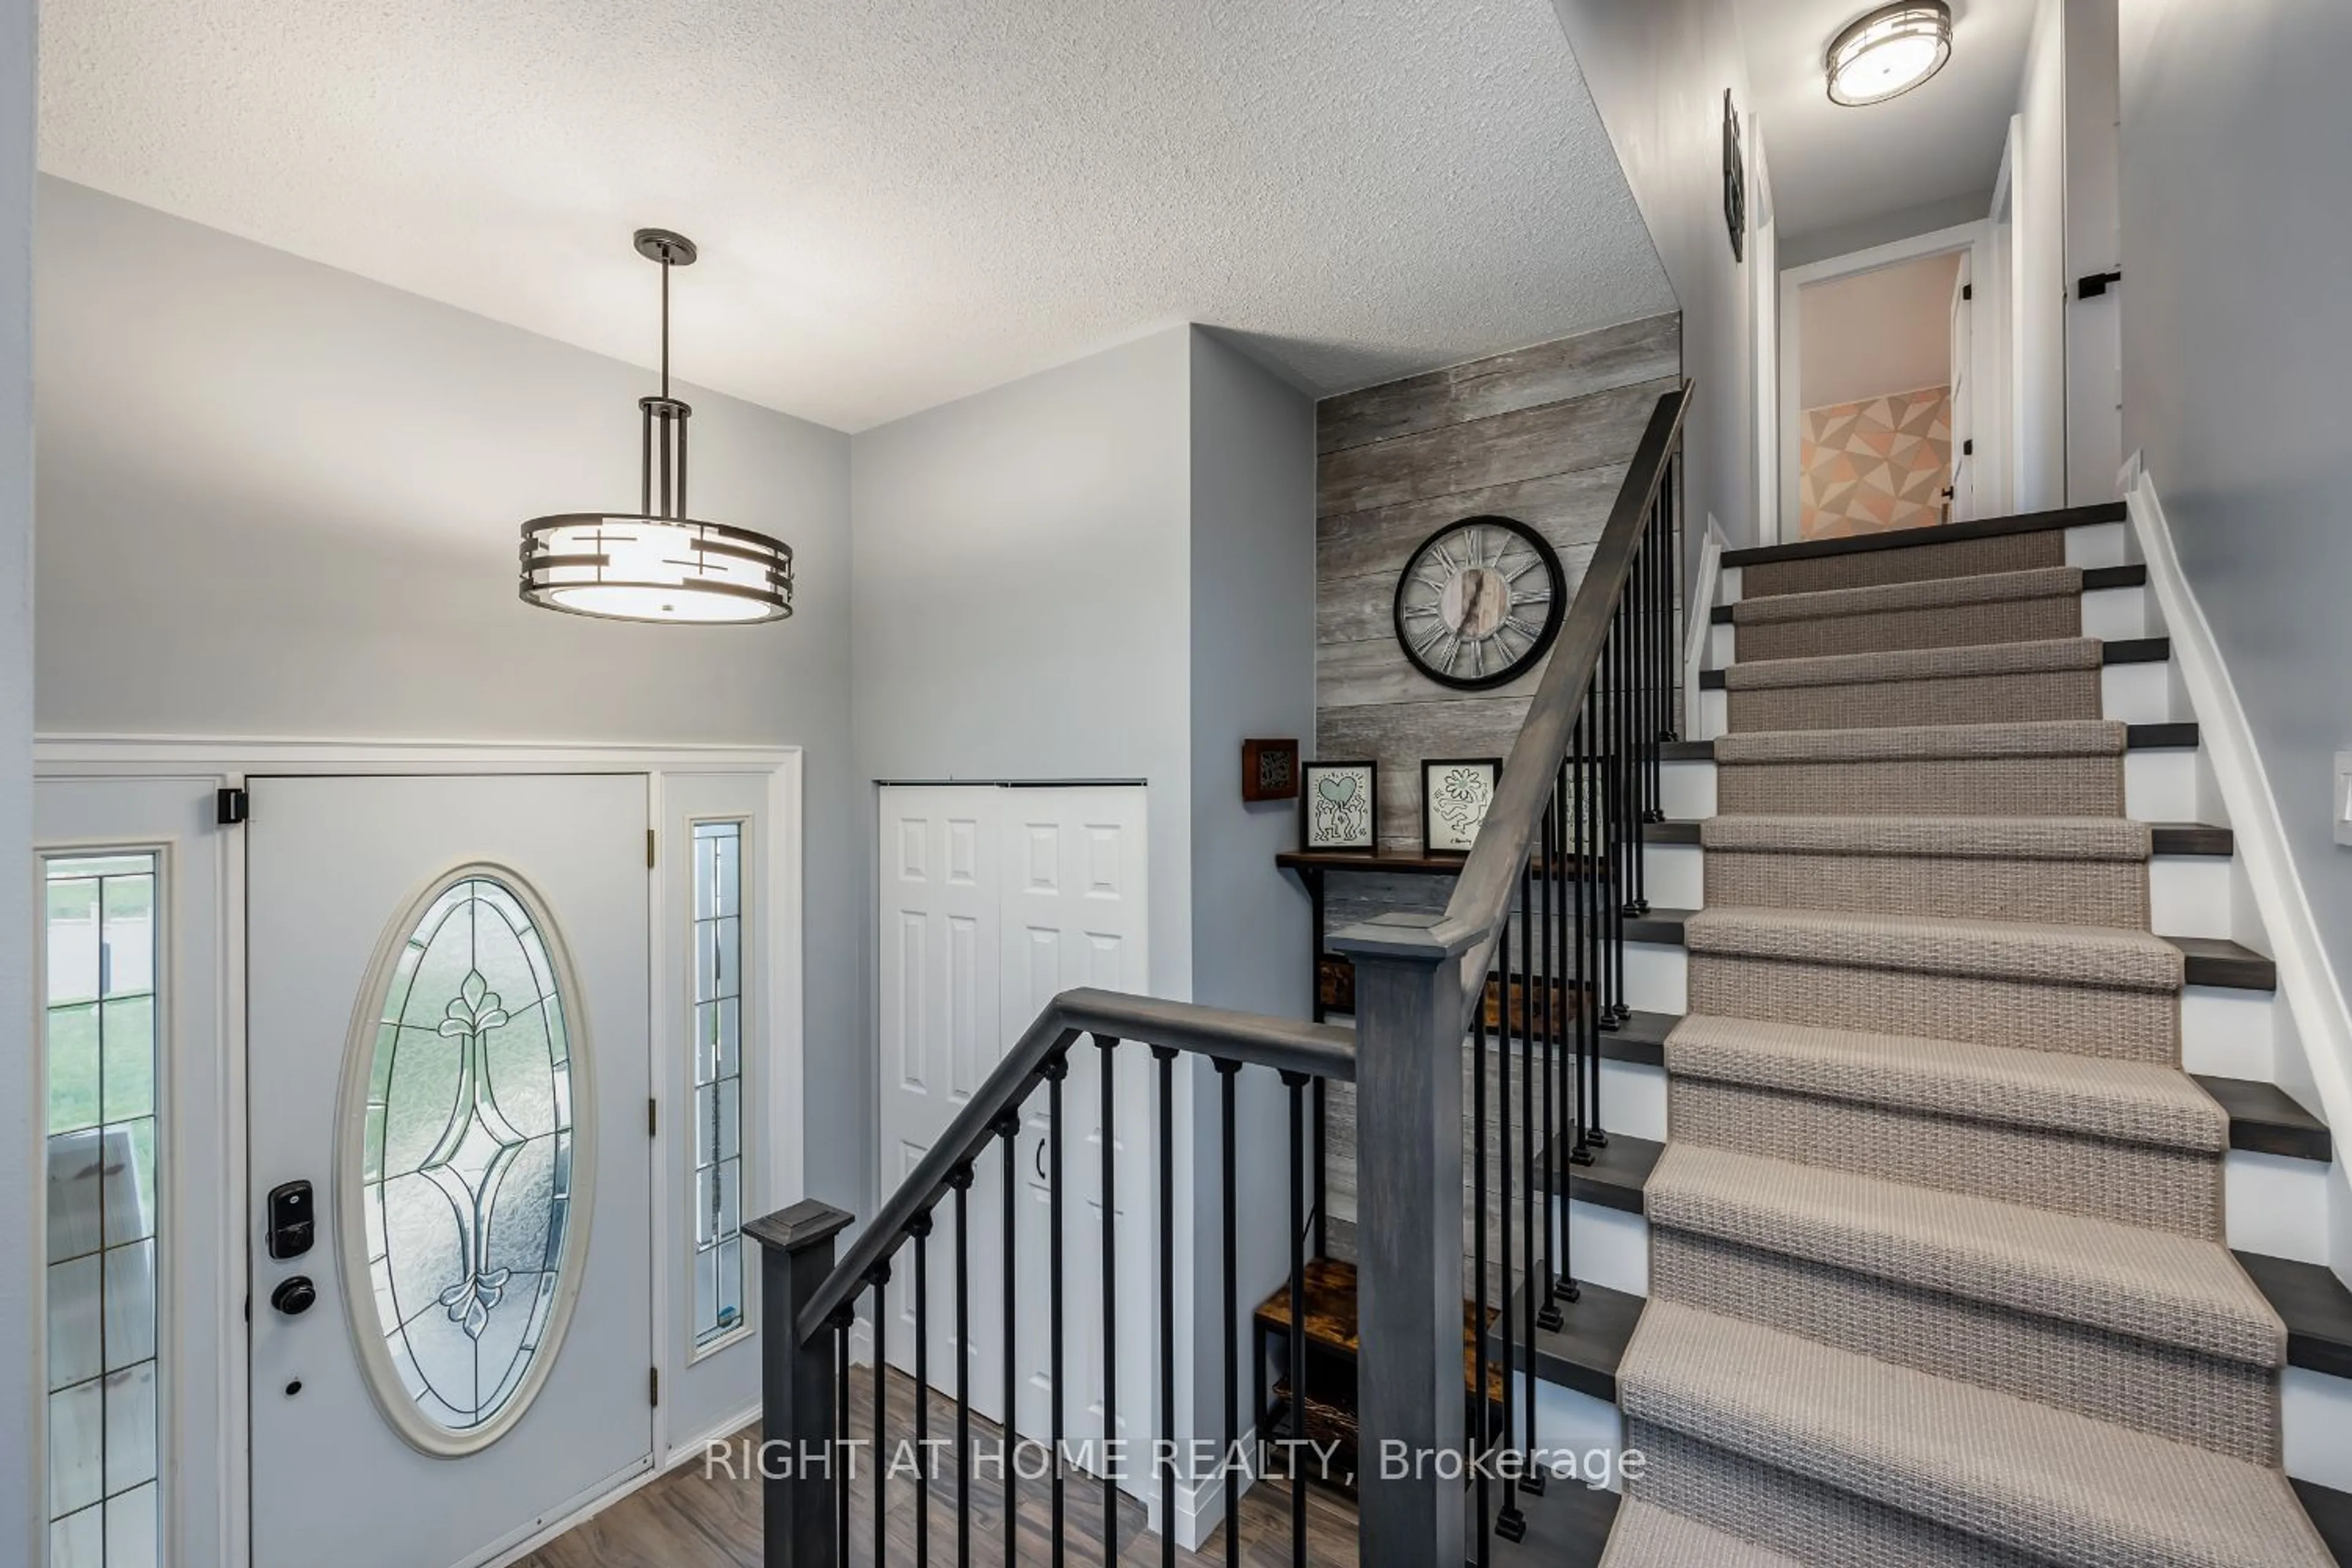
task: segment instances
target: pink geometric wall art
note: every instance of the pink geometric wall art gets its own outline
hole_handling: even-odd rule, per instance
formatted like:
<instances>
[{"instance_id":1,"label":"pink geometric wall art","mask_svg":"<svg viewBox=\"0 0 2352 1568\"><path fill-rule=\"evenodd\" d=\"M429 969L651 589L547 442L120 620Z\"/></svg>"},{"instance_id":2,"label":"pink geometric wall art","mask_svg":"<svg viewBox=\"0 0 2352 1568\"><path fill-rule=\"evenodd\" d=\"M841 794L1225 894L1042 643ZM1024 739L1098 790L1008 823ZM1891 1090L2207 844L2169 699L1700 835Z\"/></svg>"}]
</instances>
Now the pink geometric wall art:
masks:
<instances>
[{"instance_id":1,"label":"pink geometric wall art","mask_svg":"<svg viewBox=\"0 0 2352 1568\"><path fill-rule=\"evenodd\" d=\"M1936 386L1804 411L1801 451L1801 536L1805 539L1832 538L1939 523L1947 519L1944 491L1952 481L1949 386Z\"/></svg>"}]
</instances>

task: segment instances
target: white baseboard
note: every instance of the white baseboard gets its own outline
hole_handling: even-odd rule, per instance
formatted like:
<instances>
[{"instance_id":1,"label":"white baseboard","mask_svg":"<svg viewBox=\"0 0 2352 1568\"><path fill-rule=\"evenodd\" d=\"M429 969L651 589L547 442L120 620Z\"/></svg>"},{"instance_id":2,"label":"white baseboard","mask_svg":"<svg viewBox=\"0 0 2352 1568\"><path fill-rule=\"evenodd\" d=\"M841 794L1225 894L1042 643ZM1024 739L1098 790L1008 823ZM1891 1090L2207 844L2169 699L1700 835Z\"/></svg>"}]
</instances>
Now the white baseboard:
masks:
<instances>
[{"instance_id":1,"label":"white baseboard","mask_svg":"<svg viewBox=\"0 0 2352 1568\"><path fill-rule=\"evenodd\" d=\"M2124 469L2123 484L2135 545L2148 572L2148 585L2172 642L2172 658L2198 721L2207 769L2231 826L2253 909L2278 966L2280 999L2292 1017L2292 1028L2280 1031L2281 1044L2300 1041L2300 1071L2280 1073L2310 1083L2322 1119L2339 1131L2352 1132L2352 1015L2347 1013L2343 987L2320 941L2315 917L2292 855L2262 759L2215 637L2184 576L2153 480L2135 458ZM2351 1221L2336 1217L2327 1261L2340 1279L2352 1279ZM2337 1165L2330 1205L2338 1216L2352 1215L2352 1196L2344 1188L2344 1166Z\"/></svg>"}]
</instances>

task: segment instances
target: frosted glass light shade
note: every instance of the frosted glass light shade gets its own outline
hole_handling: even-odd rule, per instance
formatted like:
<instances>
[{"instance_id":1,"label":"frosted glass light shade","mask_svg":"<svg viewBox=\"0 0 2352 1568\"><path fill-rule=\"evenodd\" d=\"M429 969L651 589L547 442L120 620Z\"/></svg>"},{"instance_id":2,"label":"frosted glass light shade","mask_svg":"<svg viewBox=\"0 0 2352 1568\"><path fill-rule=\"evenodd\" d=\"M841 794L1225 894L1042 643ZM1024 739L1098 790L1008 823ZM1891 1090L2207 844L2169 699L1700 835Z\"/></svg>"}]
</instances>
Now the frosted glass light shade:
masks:
<instances>
[{"instance_id":1,"label":"frosted glass light shade","mask_svg":"<svg viewBox=\"0 0 2352 1568\"><path fill-rule=\"evenodd\" d=\"M743 623L782 619L792 614L793 552L771 536L722 524L626 514L577 513L537 518L522 526L520 597L537 605L591 616L658 623Z\"/></svg>"},{"instance_id":2,"label":"frosted glass light shade","mask_svg":"<svg viewBox=\"0 0 2352 1568\"><path fill-rule=\"evenodd\" d=\"M1886 101L1906 93L1937 74L1951 54L1952 20L1949 6L1941 0L1907 0L1870 12L1845 27L1830 47L1825 60L1830 98L1844 106L1866 106Z\"/></svg>"}]
</instances>

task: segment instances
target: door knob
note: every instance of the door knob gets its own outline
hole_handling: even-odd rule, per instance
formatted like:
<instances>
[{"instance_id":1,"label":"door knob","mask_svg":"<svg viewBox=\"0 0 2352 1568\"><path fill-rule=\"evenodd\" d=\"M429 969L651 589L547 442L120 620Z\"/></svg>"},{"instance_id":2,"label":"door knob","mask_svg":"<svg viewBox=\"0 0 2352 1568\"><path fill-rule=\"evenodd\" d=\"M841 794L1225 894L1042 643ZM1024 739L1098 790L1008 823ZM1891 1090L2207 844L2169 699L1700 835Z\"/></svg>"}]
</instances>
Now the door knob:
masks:
<instances>
[{"instance_id":1,"label":"door knob","mask_svg":"<svg viewBox=\"0 0 2352 1568\"><path fill-rule=\"evenodd\" d=\"M296 1275L282 1280L272 1292L269 1304L278 1312L289 1317L297 1317L306 1312L316 1303L317 1292L314 1283L308 1276Z\"/></svg>"}]
</instances>

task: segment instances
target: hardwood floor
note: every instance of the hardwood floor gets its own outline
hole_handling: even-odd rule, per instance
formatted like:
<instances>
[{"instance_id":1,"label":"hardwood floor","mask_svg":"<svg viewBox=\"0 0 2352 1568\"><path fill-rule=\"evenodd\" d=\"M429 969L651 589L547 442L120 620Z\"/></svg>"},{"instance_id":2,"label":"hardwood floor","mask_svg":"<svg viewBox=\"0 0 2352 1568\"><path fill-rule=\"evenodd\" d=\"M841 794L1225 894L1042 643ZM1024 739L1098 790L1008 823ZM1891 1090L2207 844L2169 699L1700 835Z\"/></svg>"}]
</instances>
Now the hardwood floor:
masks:
<instances>
[{"instance_id":1,"label":"hardwood floor","mask_svg":"<svg viewBox=\"0 0 2352 1568\"><path fill-rule=\"evenodd\" d=\"M522 1560L517 1568L761 1568L761 1485L751 1477L744 1445L758 1441L756 1426L732 1440L736 1479L695 1458ZM957 1560L957 1479L951 1456L929 1489L929 1510L919 1510L914 1482L897 1479L886 1484L884 1531L888 1564L916 1563L920 1521L928 1511L929 1560L946 1568ZM1245 1568L1286 1568L1290 1563L1291 1511L1288 1483L1269 1479L1250 1489L1241 1503L1241 1560ZM1357 1562L1355 1509L1346 1497L1312 1486L1307 1490L1308 1563L1339 1568ZM1005 1490L992 1466L975 1466L970 1509L973 1568L997 1568L1005 1563ZM1064 1547L1072 1564L1104 1562L1102 1484L1075 1476L1065 1483ZM1051 1562L1050 1485L1019 1479L1014 1489L1017 1562L1040 1565ZM1160 1539L1147 1529L1143 1505L1122 1494L1116 1514L1118 1565L1151 1568L1162 1562ZM862 1464L852 1488L850 1566L875 1563L873 1467ZM912 1380L894 1374L889 1380L887 1434L893 1441L913 1437ZM853 1371L852 1432L864 1436L872 1431L873 1378L869 1367ZM1222 1568L1227 1560L1222 1530L1198 1554L1179 1551L1173 1560L1182 1568ZM935 1393L930 1403L929 1436L952 1437L954 1405ZM975 1418L974 1441L993 1443L996 1428Z\"/></svg>"}]
</instances>

